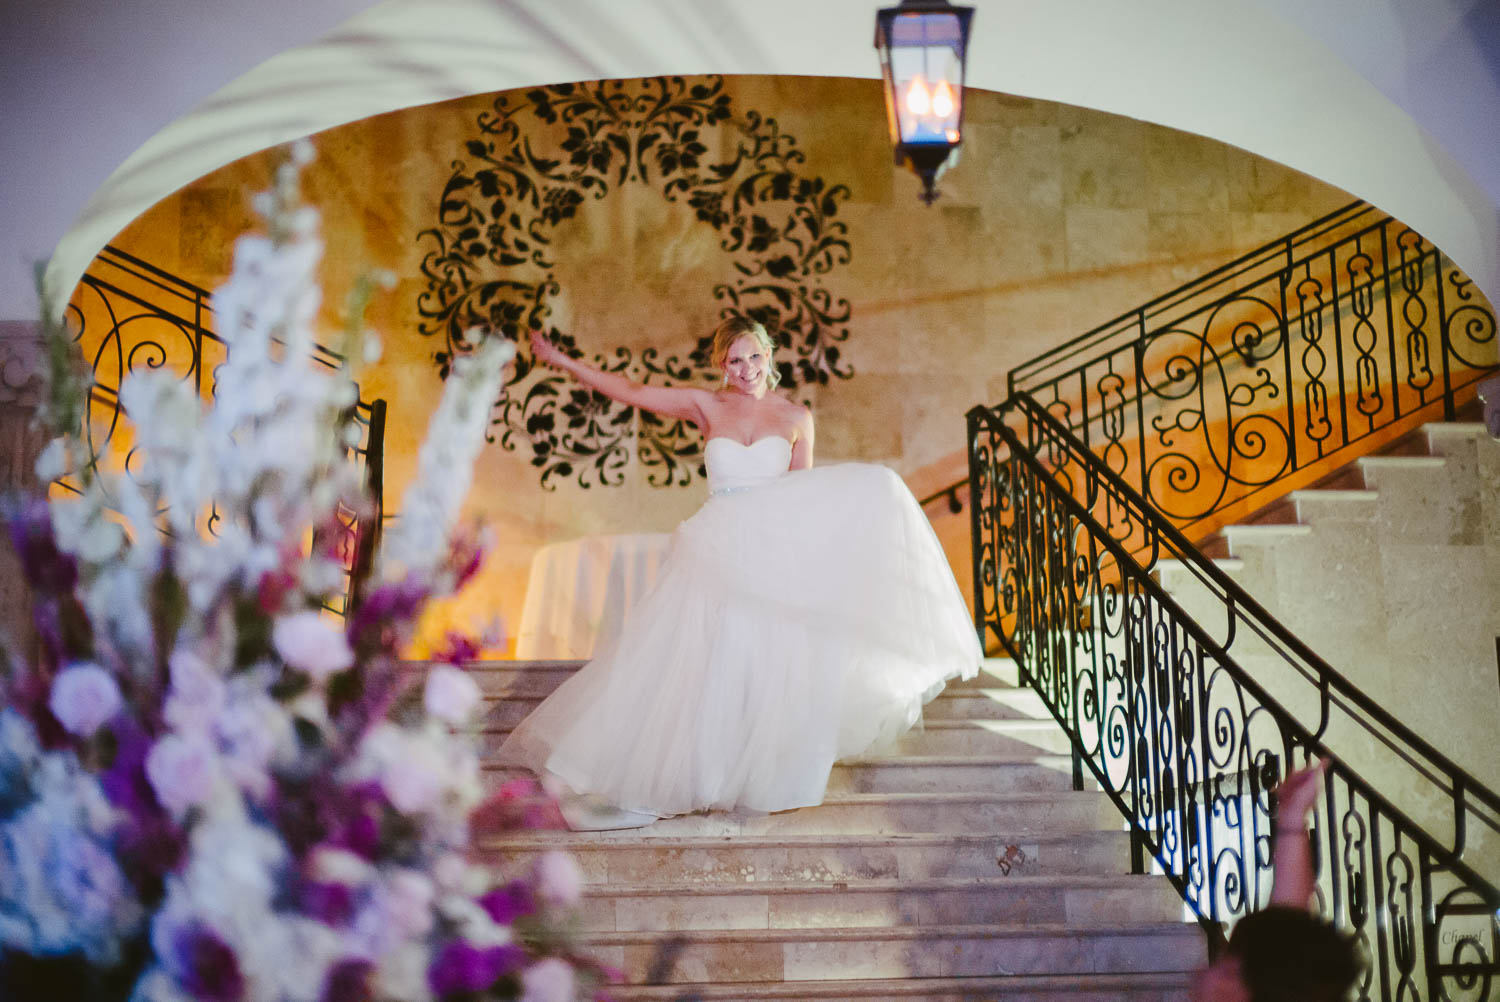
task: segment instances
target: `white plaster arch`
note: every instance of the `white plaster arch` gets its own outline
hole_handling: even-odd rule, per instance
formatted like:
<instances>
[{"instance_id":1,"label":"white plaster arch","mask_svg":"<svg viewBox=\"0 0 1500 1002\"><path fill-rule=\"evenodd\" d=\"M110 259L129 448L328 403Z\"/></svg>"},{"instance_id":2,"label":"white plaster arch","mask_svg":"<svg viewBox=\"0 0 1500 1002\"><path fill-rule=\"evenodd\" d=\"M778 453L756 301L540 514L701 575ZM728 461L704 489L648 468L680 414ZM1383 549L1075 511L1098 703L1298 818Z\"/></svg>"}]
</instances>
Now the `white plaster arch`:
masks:
<instances>
[{"instance_id":1,"label":"white plaster arch","mask_svg":"<svg viewBox=\"0 0 1500 1002\"><path fill-rule=\"evenodd\" d=\"M1464 267L1493 301L1500 298L1500 169L1466 147L1462 164L1397 102L1428 108L1432 95L1413 85L1404 64L1379 48L1392 40L1398 49L1420 36L1429 43L1422 57L1464 35L1465 19L1488 0L1421 0L1448 16L1424 22L1394 15L1401 0L1320 0L1311 14L1289 0L979 0L968 80L976 87L1092 107L1216 138L1294 167L1365 198L1420 230ZM48 270L49 288L69 290L104 243L144 210L184 184L241 156L306 134L378 113L471 94L565 80L707 72L874 77L871 0L386 0L353 16L320 40L280 53L234 80L146 141L98 189L59 243ZM1500 90L1480 33L1481 61L1466 72L1450 104L1476 109L1469 126L1494 133ZM1382 14L1362 22L1371 39L1346 59L1316 36L1339 38L1341 9L1352 16ZM1433 25L1458 26L1455 33L1434 35ZM1366 58L1365 76L1349 63L1353 57Z\"/></svg>"}]
</instances>

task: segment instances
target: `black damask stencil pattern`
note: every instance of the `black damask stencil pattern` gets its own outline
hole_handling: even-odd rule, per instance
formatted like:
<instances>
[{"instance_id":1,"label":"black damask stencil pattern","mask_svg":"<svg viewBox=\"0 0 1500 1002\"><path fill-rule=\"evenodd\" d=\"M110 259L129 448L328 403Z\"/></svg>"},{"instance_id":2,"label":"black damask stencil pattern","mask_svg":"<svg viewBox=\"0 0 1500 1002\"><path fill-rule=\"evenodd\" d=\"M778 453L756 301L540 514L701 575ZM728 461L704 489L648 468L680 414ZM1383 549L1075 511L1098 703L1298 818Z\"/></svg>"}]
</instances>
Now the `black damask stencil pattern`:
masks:
<instances>
[{"instance_id":1,"label":"black damask stencil pattern","mask_svg":"<svg viewBox=\"0 0 1500 1002\"><path fill-rule=\"evenodd\" d=\"M431 245L422 259L424 287L418 298L419 332L441 342L432 358L444 379L455 357L474 348L466 333L474 329L517 341L533 326L547 331L570 356L583 357L571 338L549 326L550 302L559 292L552 239L555 226L628 184L646 185L691 208L698 220L714 229L735 277L712 288L722 316L743 314L763 323L782 351L778 367L784 389L804 387L854 375L839 348L849 335L850 304L824 283L851 256L846 225L835 218L849 188L799 172L806 157L774 119L752 110L737 113L721 78L659 78L558 85L499 95L476 120L479 135L466 141L467 159L455 160L438 207L438 222L417 237ZM621 485L633 450L654 486L686 485L702 472L701 436L691 425L622 406L540 366L524 352L513 366L496 407L492 440L511 450L527 446L544 488L574 477L582 487ZM591 359L597 366L654 384L714 383L706 335L685 357L617 347ZM709 151L731 150L722 161Z\"/></svg>"}]
</instances>

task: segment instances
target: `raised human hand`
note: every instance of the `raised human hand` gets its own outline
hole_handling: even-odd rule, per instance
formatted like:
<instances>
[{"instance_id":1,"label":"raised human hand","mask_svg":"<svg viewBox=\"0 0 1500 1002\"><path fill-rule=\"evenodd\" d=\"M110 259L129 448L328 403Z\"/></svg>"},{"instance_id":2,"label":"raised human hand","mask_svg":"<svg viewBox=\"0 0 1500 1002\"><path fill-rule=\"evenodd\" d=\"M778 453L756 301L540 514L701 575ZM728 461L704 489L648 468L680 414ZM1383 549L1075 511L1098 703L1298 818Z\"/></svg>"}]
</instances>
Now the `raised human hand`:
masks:
<instances>
[{"instance_id":1,"label":"raised human hand","mask_svg":"<svg viewBox=\"0 0 1500 1002\"><path fill-rule=\"evenodd\" d=\"M1327 759L1319 759L1301 768L1289 771L1274 791L1277 803L1277 823L1279 827L1302 827L1320 793L1319 781L1327 765Z\"/></svg>"}]
</instances>

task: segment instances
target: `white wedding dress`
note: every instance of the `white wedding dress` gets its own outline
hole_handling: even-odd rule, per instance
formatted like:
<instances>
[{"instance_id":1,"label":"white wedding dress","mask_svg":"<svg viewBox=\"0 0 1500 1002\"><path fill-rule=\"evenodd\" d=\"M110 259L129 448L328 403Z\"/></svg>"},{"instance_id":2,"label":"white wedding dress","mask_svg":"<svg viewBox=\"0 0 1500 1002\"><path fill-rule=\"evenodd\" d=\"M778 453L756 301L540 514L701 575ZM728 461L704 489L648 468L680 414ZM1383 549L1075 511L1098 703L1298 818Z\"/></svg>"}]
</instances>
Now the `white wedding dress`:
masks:
<instances>
[{"instance_id":1,"label":"white wedding dress","mask_svg":"<svg viewBox=\"0 0 1500 1002\"><path fill-rule=\"evenodd\" d=\"M526 718L499 750L500 760L554 776L574 790L649 820L709 808L777 811L821 803L832 764L889 742L919 721L922 705L940 691L947 678L974 676L982 657L971 619L932 529L903 481L883 466L851 463L790 472L791 444L774 435L747 445L716 436L704 446L711 495L701 510L678 527L655 584L631 611L620 635Z\"/></svg>"}]
</instances>

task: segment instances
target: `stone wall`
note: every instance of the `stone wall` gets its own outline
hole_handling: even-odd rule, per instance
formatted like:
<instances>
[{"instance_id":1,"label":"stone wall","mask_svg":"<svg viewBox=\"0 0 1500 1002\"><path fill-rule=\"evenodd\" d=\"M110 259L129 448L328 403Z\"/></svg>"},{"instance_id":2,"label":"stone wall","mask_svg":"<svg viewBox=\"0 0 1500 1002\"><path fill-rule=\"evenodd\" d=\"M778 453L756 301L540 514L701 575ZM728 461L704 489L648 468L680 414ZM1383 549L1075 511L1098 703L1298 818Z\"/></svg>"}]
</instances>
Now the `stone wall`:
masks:
<instances>
[{"instance_id":1,"label":"stone wall","mask_svg":"<svg viewBox=\"0 0 1500 1002\"><path fill-rule=\"evenodd\" d=\"M796 394L816 407L819 462L873 459L909 475L941 463L962 446L964 409L1000 397L1008 368L1126 309L1349 201L1346 193L1223 144L1109 114L990 93L971 94L962 161L942 179L939 202L923 206L913 176L892 169L878 82L842 79L734 77L539 92L490 95L412 109L342 126L315 138L319 157L306 174L307 197L323 212L325 319L332 341L346 289L367 268L389 269L397 283L368 313L388 349L362 391L388 400L387 501L392 511L415 468L415 447L437 392L443 337L418 332L443 322L431 313L486 282L515 282L495 295L516 303L515 327L536 321L574 337L581 348L645 374L649 348L688 367L698 340L728 307L770 309L791 325L785 358L809 362ZM469 509L496 529L497 548L482 578L433 628L518 618L528 563L540 544L588 534L667 529L696 508L703 494L693 439L671 440L686 456L649 469L609 414L553 411L553 430L536 435L524 402L541 377L530 373L508 393L511 451L499 440L482 457ZM233 238L253 222L248 197L267 184L274 153L233 163L163 201L118 236L115 245L210 289L228 273ZM572 421L614 449L618 470L576 461L558 473L557 450L538 459L532 438L559 437ZM735 165L730 181L716 183L713 164ZM539 184L534 202L517 177ZM754 199L735 202L744 182Z\"/></svg>"}]
</instances>

